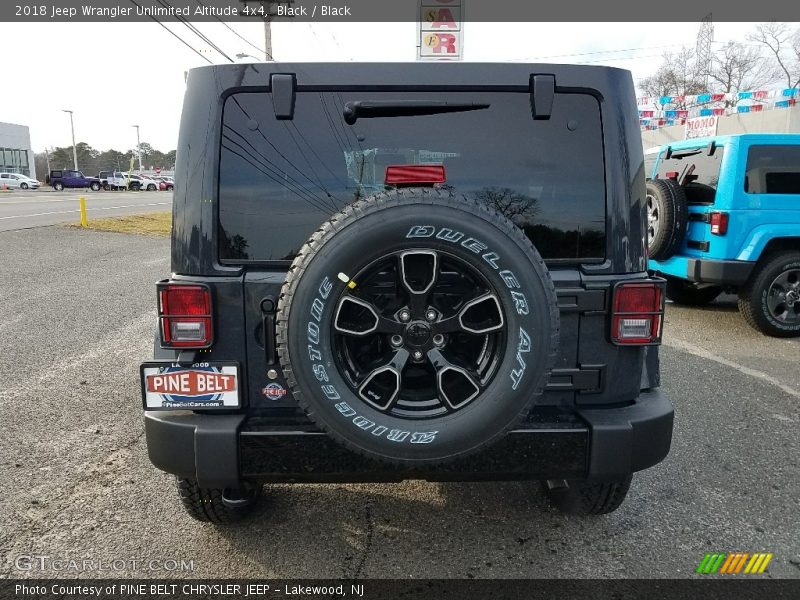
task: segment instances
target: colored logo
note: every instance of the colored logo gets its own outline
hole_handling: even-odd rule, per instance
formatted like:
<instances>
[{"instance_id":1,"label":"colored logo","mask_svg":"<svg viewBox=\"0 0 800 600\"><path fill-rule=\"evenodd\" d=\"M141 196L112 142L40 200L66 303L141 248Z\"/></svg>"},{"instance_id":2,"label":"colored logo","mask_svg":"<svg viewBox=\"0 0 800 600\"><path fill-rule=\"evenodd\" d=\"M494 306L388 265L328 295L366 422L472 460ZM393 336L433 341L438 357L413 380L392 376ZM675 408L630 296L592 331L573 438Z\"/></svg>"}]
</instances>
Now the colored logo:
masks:
<instances>
[{"instance_id":1,"label":"colored logo","mask_svg":"<svg viewBox=\"0 0 800 600\"><path fill-rule=\"evenodd\" d=\"M277 383L270 383L261 390L264 396L272 400L278 400L286 395L287 391L284 387Z\"/></svg>"},{"instance_id":2,"label":"colored logo","mask_svg":"<svg viewBox=\"0 0 800 600\"><path fill-rule=\"evenodd\" d=\"M764 573L769 563L773 557L773 553L758 553L739 552L735 553L706 553L696 570L696 574L760 574Z\"/></svg>"},{"instance_id":3,"label":"colored logo","mask_svg":"<svg viewBox=\"0 0 800 600\"><path fill-rule=\"evenodd\" d=\"M203 367L188 369L177 367L168 367L158 374L146 375L146 391L159 394L166 400L172 402L207 402L212 403L218 401L223 393L237 391L236 376L232 374L224 373L213 367Z\"/></svg>"}]
</instances>

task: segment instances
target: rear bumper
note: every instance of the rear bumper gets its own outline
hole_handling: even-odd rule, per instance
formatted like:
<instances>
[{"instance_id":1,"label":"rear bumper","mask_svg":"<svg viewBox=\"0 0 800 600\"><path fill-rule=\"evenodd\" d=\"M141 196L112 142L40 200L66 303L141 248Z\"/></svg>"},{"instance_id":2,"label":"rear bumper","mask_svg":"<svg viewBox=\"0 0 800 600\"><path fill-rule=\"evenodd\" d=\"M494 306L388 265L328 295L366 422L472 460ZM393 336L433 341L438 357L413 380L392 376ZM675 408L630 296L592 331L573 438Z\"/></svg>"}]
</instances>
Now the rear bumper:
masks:
<instances>
[{"instance_id":1,"label":"rear bumper","mask_svg":"<svg viewBox=\"0 0 800 600\"><path fill-rule=\"evenodd\" d=\"M733 260L722 260L688 259L687 264L687 280L699 282L726 285L741 286L747 281L756 263Z\"/></svg>"},{"instance_id":2,"label":"rear bumper","mask_svg":"<svg viewBox=\"0 0 800 600\"><path fill-rule=\"evenodd\" d=\"M202 487L238 487L242 479L270 482L381 482L421 479L440 481L608 478L622 476L657 464L668 454L672 438L673 410L671 402L659 389L644 392L629 406L606 409L580 409L574 414L542 412L481 453L440 466L418 469L385 465L362 457L344 448L319 431L300 421L248 418L244 415L211 415L186 412L145 412L145 428L149 456L154 465L164 471L183 477L196 479Z\"/></svg>"},{"instance_id":3,"label":"rear bumper","mask_svg":"<svg viewBox=\"0 0 800 600\"><path fill-rule=\"evenodd\" d=\"M738 287L746 283L755 266L754 262L735 260L723 260L691 258L677 256L664 261L650 261L649 269L661 275L670 276L694 282Z\"/></svg>"}]
</instances>

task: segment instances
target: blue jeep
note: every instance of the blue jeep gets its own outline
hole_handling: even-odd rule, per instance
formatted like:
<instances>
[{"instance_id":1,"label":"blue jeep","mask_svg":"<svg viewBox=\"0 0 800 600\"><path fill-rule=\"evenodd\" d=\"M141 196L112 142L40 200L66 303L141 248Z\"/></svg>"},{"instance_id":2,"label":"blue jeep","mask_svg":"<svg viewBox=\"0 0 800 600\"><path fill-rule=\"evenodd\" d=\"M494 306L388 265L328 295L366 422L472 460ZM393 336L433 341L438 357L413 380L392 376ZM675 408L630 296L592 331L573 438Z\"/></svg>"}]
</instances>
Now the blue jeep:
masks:
<instances>
[{"instance_id":1,"label":"blue jeep","mask_svg":"<svg viewBox=\"0 0 800 600\"><path fill-rule=\"evenodd\" d=\"M749 324L765 334L780 337L800 336L800 134L743 134L681 141L661 147L657 152L647 153L647 225L650 270L667 278L666 295L676 303L698 305L709 303L724 291L738 293L740 310Z\"/></svg>"}]
</instances>

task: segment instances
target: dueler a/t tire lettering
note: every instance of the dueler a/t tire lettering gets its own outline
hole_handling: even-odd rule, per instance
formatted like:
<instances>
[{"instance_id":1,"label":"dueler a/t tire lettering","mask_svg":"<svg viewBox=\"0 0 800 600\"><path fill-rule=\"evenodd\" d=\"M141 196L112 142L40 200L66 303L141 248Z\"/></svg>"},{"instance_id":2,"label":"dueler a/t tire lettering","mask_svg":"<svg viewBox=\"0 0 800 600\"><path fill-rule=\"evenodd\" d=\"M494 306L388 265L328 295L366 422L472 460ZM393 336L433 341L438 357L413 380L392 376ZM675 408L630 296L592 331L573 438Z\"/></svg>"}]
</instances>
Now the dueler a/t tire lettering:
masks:
<instances>
[{"instance_id":1,"label":"dueler a/t tire lettering","mask_svg":"<svg viewBox=\"0 0 800 600\"><path fill-rule=\"evenodd\" d=\"M508 219L477 202L461 198L449 191L415 188L384 193L349 206L316 231L293 262L281 292L277 322L278 351L284 372L295 397L310 419L335 440L360 454L394 464L417 466L441 463L478 451L502 437L527 415L541 393L558 346L559 315L554 287L542 258L522 232ZM462 368L450 362L423 358L415 366L432 370L438 390L443 413L419 418L391 411L391 400L371 391L364 395L365 383L358 385L343 369L335 346L344 329L339 320L342 305L359 311L362 290L352 278L388 256L400 256L400 262L409 255L423 263L429 257L436 269L437 261L466 265L477 281L485 281L491 301L479 309L494 316L497 350L490 377L480 382L460 406L441 398L444 389L462 390L470 377L458 373ZM402 396L401 383L407 358L414 353L413 344L428 339L423 318L397 334L376 341L369 329L357 343L386 345L389 337L397 337L399 366L382 375L396 385L395 397ZM482 329L467 318L470 301L466 296L457 321L471 335L484 335ZM368 308L377 327L381 308ZM401 339L413 345L407 352L401 344ZM434 347L428 357L442 357ZM392 317L382 314L379 318L388 323ZM372 373L381 374L381 366Z\"/></svg>"}]
</instances>

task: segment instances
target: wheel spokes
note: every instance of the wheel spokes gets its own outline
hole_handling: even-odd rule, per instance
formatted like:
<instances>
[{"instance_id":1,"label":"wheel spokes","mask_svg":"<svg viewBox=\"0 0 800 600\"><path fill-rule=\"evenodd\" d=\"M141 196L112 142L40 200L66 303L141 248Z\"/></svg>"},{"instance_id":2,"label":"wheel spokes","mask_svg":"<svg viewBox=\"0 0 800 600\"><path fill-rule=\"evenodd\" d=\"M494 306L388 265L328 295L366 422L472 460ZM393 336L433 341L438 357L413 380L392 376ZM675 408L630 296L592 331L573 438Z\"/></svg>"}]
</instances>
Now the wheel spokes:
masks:
<instances>
[{"instance_id":1,"label":"wheel spokes","mask_svg":"<svg viewBox=\"0 0 800 600\"><path fill-rule=\"evenodd\" d=\"M389 333L394 334L402 332L403 325L380 315L379 311L370 303L355 296L348 295L342 297L337 308L334 319L334 329L338 332L346 335L362 337L374 333Z\"/></svg>"},{"instance_id":2,"label":"wheel spokes","mask_svg":"<svg viewBox=\"0 0 800 600\"><path fill-rule=\"evenodd\" d=\"M382 411L388 410L397 399L402 388L402 372L409 357L407 349L399 348L387 364L372 370L358 388L358 395L369 404Z\"/></svg>"},{"instance_id":3,"label":"wheel spokes","mask_svg":"<svg viewBox=\"0 0 800 600\"><path fill-rule=\"evenodd\" d=\"M504 323L502 308L499 300L493 292L487 292L465 303L456 315L442 320L434 324L433 329L436 333L448 333L463 332L480 335L503 329Z\"/></svg>"},{"instance_id":4,"label":"wheel spokes","mask_svg":"<svg viewBox=\"0 0 800 600\"><path fill-rule=\"evenodd\" d=\"M782 318L786 312L786 292L782 289L773 284L768 295L767 300L768 307L771 313L777 318Z\"/></svg>"},{"instance_id":5,"label":"wheel spokes","mask_svg":"<svg viewBox=\"0 0 800 600\"><path fill-rule=\"evenodd\" d=\"M436 370L437 389L441 400L449 410L455 410L464 406L480 394L482 388L470 372L463 368L453 364L446 359L438 349L433 349L428 352L428 357Z\"/></svg>"},{"instance_id":6,"label":"wheel spokes","mask_svg":"<svg viewBox=\"0 0 800 600\"><path fill-rule=\"evenodd\" d=\"M411 295L426 295L435 284L438 276L438 256L436 252L431 250L414 250L401 253L399 257L401 283Z\"/></svg>"}]
</instances>

